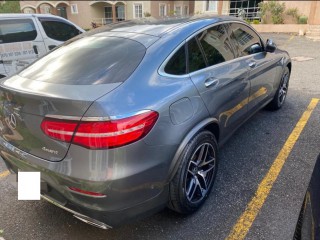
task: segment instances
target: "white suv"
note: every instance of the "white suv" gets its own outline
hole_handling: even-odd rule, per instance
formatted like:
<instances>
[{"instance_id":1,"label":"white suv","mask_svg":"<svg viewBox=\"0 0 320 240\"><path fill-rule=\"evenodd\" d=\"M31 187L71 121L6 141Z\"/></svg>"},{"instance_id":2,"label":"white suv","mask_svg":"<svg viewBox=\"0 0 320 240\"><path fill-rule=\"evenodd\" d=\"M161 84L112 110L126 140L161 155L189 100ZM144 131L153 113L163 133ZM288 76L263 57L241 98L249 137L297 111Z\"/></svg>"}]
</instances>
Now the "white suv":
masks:
<instances>
[{"instance_id":1,"label":"white suv","mask_svg":"<svg viewBox=\"0 0 320 240\"><path fill-rule=\"evenodd\" d=\"M77 35L81 34L84 30L64 18L48 14L0 14L0 78L12 75L46 53L67 40Z\"/></svg>"}]
</instances>

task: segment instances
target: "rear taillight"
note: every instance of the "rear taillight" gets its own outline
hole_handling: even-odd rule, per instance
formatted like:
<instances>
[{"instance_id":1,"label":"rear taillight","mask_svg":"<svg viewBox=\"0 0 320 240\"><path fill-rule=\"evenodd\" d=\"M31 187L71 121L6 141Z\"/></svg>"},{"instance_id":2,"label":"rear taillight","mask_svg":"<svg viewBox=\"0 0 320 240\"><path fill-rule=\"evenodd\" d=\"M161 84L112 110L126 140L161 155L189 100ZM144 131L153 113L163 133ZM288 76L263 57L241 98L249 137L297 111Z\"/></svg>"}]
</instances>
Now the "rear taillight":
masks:
<instances>
[{"instance_id":1,"label":"rear taillight","mask_svg":"<svg viewBox=\"0 0 320 240\"><path fill-rule=\"evenodd\" d=\"M50 137L59 140L66 142L70 142L71 140L78 123L77 121L69 121L59 120L50 118L46 118L42 121L41 126L41 128L44 133Z\"/></svg>"},{"instance_id":2,"label":"rear taillight","mask_svg":"<svg viewBox=\"0 0 320 240\"><path fill-rule=\"evenodd\" d=\"M117 120L103 121L84 121L78 122L65 120L65 121L46 118L42 121L41 127L44 133L52 138L62 141L69 142L92 149L113 148L123 146L132 143L141 139L148 134L158 119L158 113L153 111L148 111L148 112L130 117Z\"/></svg>"}]
</instances>

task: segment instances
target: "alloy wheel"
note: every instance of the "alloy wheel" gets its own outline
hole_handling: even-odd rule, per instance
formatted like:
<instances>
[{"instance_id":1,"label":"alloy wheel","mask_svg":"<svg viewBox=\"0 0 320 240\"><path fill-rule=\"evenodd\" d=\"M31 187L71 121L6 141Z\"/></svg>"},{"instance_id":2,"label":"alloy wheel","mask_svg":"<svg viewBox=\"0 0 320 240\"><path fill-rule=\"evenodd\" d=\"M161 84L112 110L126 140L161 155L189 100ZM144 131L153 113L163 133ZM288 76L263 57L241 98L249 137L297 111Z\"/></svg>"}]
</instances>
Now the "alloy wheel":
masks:
<instances>
[{"instance_id":1,"label":"alloy wheel","mask_svg":"<svg viewBox=\"0 0 320 240\"><path fill-rule=\"evenodd\" d=\"M284 102L287 94L288 89L289 77L289 72L287 72L283 75L279 91L279 103L281 106Z\"/></svg>"},{"instance_id":2,"label":"alloy wheel","mask_svg":"<svg viewBox=\"0 0 320 240\"><path fill-rule=\"evenodd\" d=\"M185 182L186 196L190 203L197 203L201 201L207 194L212 185L215 173L216 163L216 159L214 147L209 143L203 143L197 148L193 154L188 166L187 171Z\"/></svg>"}]
</instances>

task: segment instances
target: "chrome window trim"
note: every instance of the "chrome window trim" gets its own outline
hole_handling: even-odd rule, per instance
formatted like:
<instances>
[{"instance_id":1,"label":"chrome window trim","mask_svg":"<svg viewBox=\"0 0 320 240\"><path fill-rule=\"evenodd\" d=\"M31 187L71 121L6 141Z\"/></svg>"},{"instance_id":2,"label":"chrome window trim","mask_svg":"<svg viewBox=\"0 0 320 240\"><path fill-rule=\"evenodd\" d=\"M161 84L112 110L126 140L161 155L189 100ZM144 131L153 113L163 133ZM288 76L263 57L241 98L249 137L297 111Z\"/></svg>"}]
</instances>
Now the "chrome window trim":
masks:
<instances>
[{"instance_id":1,"label":"chrome window trim","mask_svg":"<svg viewBox=\"0 0 320 240\"><path fill-rule=\"evenodd\" d=\"M80 120L82 121L89 122L94 121L98 121L96 122L101 121L109 121L112 119L109 117L84 117Z\"/></svg>"},{"instance_id":2,"label":"chrome window trim","mask_svg":"<svg viewBox=\"0 0 320 240\"><path fill-rule=\"evenodd\" d=\"M214 23L202 28L195 32L178 45L172 52L163 62L160 66L158 70L158 73L160 76L174 78L178 79L187 78L198 73L200 73L214 66L220 66L223 64L232 62L239 59L243 59L249 56L255 56L253 55L258 54L260 53L255 53L255 54L238 57L235 57L234 59L210 66L207 67L193 72L181 75L179 75L169 74L164 71L164 69L166 65L174 54L178 51L183 44L185 44L201 32L202 32L212 27L222 24L234 23L238 23L248 27L258 36L264 48L264 43L263 39L260 35L254 28L247 24L241 21L233 20L229 20L227 21L223 21ZM229 35L228 33L228 37L230 37Z\"/></svg>"},{"instance_id":3,"label":"chrome window trim","mask_svg":"<svg viewBox=\"0 0 320 240\"><path fill-rule=\"evenodd\" d=\"M50 118L58 119L63 120L70 120L77 121L81 120L81 117L77 116L71 116L57 115L47 114L49 115L45 115L45 117Z\"/></svg>"},{"instance_id":4,"label":"chrome window trim","mask_svg":"<svg viewBox=\"0 0 320 240\"><path fill-rule=\"evenodd\" d=\"M45 117L50 118L52 118L62 120L85 121L83 122L90 121L104 121L117 120L126 118L142 114L152 111L150 110L143 110L139 111L133 112L126 114L114 116L107 116L105 117L101 116L83 117L74 116L56 115L49 115L51 114L45 115Z\"/></svg>"}]
</instances>

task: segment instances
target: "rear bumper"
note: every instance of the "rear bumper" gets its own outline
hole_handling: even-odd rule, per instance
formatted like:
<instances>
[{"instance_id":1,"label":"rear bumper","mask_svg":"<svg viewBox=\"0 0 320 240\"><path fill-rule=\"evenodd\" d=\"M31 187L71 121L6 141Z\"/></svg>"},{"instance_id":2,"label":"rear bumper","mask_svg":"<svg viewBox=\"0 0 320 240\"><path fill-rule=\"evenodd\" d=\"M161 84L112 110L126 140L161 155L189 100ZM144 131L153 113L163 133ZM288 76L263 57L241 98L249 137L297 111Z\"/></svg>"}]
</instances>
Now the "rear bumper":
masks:
<instances>
[{"instance_id":1,"label":"rear bumper","mask_svg":"<svg viewBox=\"0 0 320 240\"><path fill-rule=\"evenodd\" d=\"M41 198L63 209L71 213L78 219L86 223L91 225L105 230L108 229L113 228L106 224L99 221L91 218L87 216L81 214L60 204L56 202L47 196L43 195L41 195Z\"/></svg>"},{"instance_id":2,"label":"rear bumper","mask_svg":"<svg viewBox=\"0 0 320 240\"><path fill-rule=\"evenodd\" d=\"M19 171L26 171L41 172L41 181L46 183L47 187L41 190L42 198L63 209L71 213L76 217L81 220L92 225L105 229L118 226L127 222L151 215L166 207L168 199L168 185L163 182L157 181L162 176L164 179L163 170L157 166L153 166L149 169L145 169L133 175L129 175L120 179L101 179L97 180L81 179L75 177L70 174L63 174L55 169L63 169L59 166L64 166L64 161L58 162L50 162L43 160L38 164L39 159L33 160L35 157L18 149L0 138L0 154L10 171L16 173ZM67 186L73 186L82 189L105 193L107 197L98 198L80 195L69 190ZM76 169L73 168L69 173L78 174ZM146 174L150 176L147 182L145 176ZM158 171L157 175L153 174ZM149 180L152 176L152 181Z\"/></svg>"}]
</instances>

